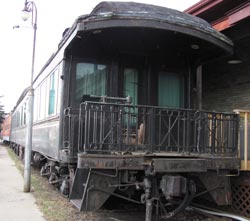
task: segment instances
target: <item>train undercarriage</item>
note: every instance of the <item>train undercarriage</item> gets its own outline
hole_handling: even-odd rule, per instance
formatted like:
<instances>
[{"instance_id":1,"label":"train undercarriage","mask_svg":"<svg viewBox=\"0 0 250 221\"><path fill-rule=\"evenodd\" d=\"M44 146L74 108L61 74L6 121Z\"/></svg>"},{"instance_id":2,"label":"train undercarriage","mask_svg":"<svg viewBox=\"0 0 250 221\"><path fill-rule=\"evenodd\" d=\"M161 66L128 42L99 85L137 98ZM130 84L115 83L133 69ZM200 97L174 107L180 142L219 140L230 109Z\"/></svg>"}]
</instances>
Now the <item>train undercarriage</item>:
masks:
<instances>
[{"instance_id":1,"label":"train undercarriage","mask_svg":"<svg viewBox=\"0 0 250 221\"><path fill-rule=\"evenodd\" d=\"M146 221L170 218L182 211L192 202L200 199L210 201L220 206L227 206L232 204L232 197L230 177L238 174L237 166L239 162L232 158L225 159L215 158L211 159L207 158L188 157L172 157L152 154L144 155L128 153L107 155L89 154L82 153L78 155L78 165L61 163L37 153L33 154L33 165L41 168L40 174L47 177L50 184L55 185L64 195L68 196L71 202L81 211L95 211L101 208L111 196L125 200L132 204L141 206L146 208L145 217ZM21 157L23 157L23 148L16 145L12 145L15 152Z\"/></svg>"},{"instance_id":2,"label":"train undercarriage","mask_svg":"<svg viewBox=\"0 0 250 221\"><path fill-rule=\"evenodd\" d=\"M136 204L143 204L146 208L145 220L152 220L152 214L162 218L169 218L186 208L194 198L205 196L209 193L211 198L219 205L229 205L231 202L231 193L229 175L228 167L234 170L237 166L237 162L230 159L218 168L217 172L207 165L217 164L222 159L213 160L194 158L174 158L158 156L105 156L91 156L84 154L79 154L78 159L78 165L71 192L70 197L71 202L81 211L94 211L100 208L110 196L113 196L124 199Z\"/></svg>"}]
</instances>

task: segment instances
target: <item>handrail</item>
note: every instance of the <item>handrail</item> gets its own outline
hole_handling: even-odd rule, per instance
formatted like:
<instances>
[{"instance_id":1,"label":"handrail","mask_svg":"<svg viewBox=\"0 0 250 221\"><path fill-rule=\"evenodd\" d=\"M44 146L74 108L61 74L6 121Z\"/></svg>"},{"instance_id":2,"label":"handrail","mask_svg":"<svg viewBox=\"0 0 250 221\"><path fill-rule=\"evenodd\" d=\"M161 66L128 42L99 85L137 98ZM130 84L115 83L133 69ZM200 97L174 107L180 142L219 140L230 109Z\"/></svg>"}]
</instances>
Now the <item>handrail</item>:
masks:
<instances>
[{"instance_id":1,"label":"handrail","mask_svg":"<svg viewBox=\"0 0 250 221\"><path fill-rule=\"evenodd\" d=\"M74 128L74 134L77 133L78 141L78 152L101 153L120 152L169 153L186 155L191 154L203 154L217 156L237 156L238 128L238 115L233 113L210 112L187 109L175 109L171 108L142 105L137 105L86 101L81 104L79 109L78 124L78 129Z\"/></svg>"}]
</instances>

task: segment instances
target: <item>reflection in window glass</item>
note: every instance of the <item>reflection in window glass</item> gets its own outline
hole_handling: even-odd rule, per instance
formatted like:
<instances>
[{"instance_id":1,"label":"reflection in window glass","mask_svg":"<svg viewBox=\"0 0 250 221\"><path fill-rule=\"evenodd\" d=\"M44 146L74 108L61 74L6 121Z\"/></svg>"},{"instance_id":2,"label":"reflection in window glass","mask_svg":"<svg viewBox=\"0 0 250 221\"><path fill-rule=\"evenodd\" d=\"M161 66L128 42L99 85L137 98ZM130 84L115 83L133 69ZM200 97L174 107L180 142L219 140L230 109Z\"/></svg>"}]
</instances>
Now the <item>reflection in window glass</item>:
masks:
<instances>
[{"instance_id":1,"label":"reflection in window glass","mask_svg":"<svg viewBox=\"0 0 250 221\"><path fill-rule=\"evenodd\" d=\"M97 64L89 63L77 63L76 68L76 79L75 92L75 96L74 98L76 102L80 103L83 95L92 95L101 96L106 94L106 73L107 69L106 65Z\"/></svg>"},{"instance_id":2,"label":"reflection in window glass","mask_svg":"<svg viewBox=\"0 0 250 221\"><path fill-rule=\"evenodd\" d=\"M20 111L18 111L17 114L17 127L21 126L20 125Z\"/></svg>"},{"instance_id":3,"label":"reflection in window glass","mask_svg":"<svg viewBox=\"0 0 250 221\"><path fill-rule=\"evenodd\" d=\"M26 103L24 103L24 125L26 125Z\"/></svg>"},{"instance_id":4,"label":"reflection in window glass","mask_svg":"<svg viewBox=\"0 0 250 221\"><path fill-rule=\"evenodd\" d=\"M46 102L46 81L42 83L40 90L40 104L39 115L39 119L43 119L45 118Z\"/></svg>"},{"instance_id":5,"label":"reflection in window glass","mask_svg":"<svg viewBox=\"0 0 250 221\"><path fill-rule=\"evenodd\" d=\"M23 124L23 107L21 107L20 116L20 126L24 125Z\"/></svg>"},{"instance_id":6,"label":"reflection in window glass","mask_svg":"<svg viewBox=\"0 0 250 221\"><path fill-rule=\"evenodd\" d=\"M48 114L50 115L55 113L56 104L57 90L58 72L59 71L56 71L52 73L49 78L49 101Z\"/></svg>"},{"instance_id":7,"label":"reflection in window glass","mask_svg":"<svg viewBox=\"0 0 250 221\"><path fill-rule=\"evenodd\" d=\"M38 119L39 105L41 103L38 102L39 96L39 88L36 88L34 92L34 121L37 121Z\"/></svg>"}]
</instances>

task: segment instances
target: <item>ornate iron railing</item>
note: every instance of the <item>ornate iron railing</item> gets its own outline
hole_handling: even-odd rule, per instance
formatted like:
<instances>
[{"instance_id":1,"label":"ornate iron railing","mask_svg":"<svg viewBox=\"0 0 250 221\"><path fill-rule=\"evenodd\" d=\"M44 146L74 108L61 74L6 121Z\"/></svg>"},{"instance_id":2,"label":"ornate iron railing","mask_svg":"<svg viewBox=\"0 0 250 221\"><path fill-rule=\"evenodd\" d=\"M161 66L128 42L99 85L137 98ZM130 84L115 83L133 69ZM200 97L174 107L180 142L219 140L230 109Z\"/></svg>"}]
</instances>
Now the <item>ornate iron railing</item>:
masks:
<instances>
[{"instance_id":1,"label":"ornate iron railing","mask_svg":"<svg viewBox=\"0 0 250 221\"><path fill-rule=\"evenodd\" d=\"M78 152L100 153L121 152L158 153L176 155L174 154L182 155L199 154L218 156L237 156L238 126L238 115L231 113L221 113L182 109L174 109L158 107L100 102L85 102L80 105L80 109L71 116L69 134L68 136L71 140L69 146L76 146L76 138L78 142ZM74 126L78 123L78 127Z\"/></svg>"},{"instance_id":2,"label":"ornate iron railing","mask_svg":"<svg viewBox=\"0 0 250 221\"><path fill-rule=\"evenodd\" d=\"M78 147L78 152L100 153L121 152L129 152L158 153L176 155L174 154L183 155L198 154L218 156L237 156L238 130L239 119L237 114L212 112L182 109L174 109L159 107L123 104L99 102L85 102L81 104L79 109L66 109L65 114L64 143L71 152L76 152L76 147Z\"/></svg>"}]
</instances>

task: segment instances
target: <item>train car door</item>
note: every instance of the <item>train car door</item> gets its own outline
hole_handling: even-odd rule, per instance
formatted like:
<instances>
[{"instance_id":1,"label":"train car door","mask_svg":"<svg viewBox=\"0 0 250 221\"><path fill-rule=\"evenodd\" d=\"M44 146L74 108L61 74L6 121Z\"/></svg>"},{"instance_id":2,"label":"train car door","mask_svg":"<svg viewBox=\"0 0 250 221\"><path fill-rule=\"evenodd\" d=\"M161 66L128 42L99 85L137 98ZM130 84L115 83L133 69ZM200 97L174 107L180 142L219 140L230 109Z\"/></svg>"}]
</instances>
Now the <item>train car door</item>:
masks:
<instances>
[{"instance_id":1,"label":"train car door","mask_svg":"<svg viewBox=\"0 0 250 221\"><path fill-rule=\"evenodd\" d=\"M183 108L184 106L184 98L183 100L184 94L184 83L183 76L176 73L173 73L165 71L160 71L158 74L158 106L174 108Z\"/></svg>"},{"instance_id":2,"label":"train car door","mask_svg":"<svg viewBox=\"0 0 250 221\"><path fill-rule=\"evenodd\" d=\"M125 97L130 96L132 99L132 104L137 105L138 103L138 70L135 68L124 68L123 71L123 96Z\"/></svg>"}]
</instances>

